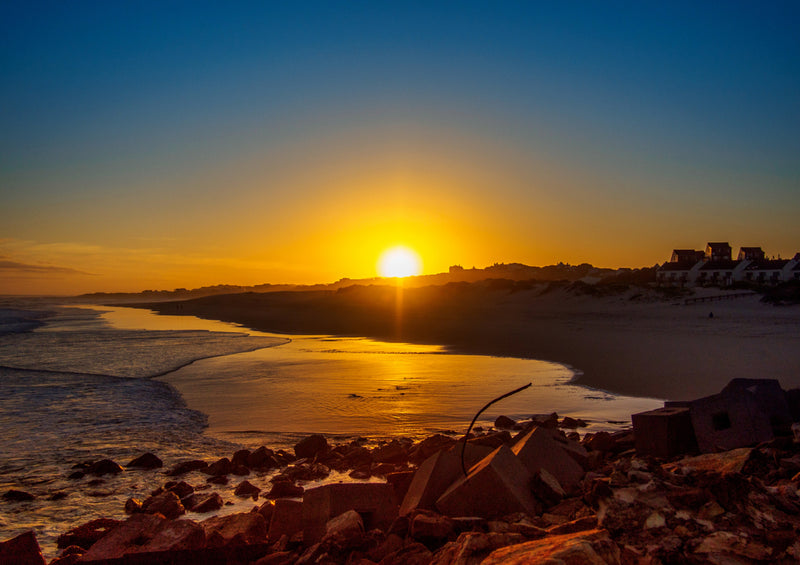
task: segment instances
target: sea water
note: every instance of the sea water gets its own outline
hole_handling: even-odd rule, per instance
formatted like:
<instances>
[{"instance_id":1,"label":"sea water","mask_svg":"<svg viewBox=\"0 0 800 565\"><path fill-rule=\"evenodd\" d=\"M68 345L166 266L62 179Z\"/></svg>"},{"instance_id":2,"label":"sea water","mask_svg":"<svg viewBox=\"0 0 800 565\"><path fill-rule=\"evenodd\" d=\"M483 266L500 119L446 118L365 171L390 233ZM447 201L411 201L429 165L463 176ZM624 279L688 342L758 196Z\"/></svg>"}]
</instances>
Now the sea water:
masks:
<instances>
[{"instance_id":1,"label":"sea water","mask_svg":"<svg viewBox=\"0 0 800 565\"><path fill-rule=\"evenodd\" d=\"M658 400L624 397L575 385L573 370L556 363L522 359L450 354L440 347L327 336L288 336L251 331L235 325L183 316L160 316L146 310L118 307L67 307L55 304L7 304L0 312L0 494L14 488L37 496L31 503L0 500L0 541L32 528L49 557L55 555L55 537L68 529L97 517L124 518L123 504L128 497L144 498L166 479L160 471L126 472L114 477L69 479L74 464L108 457L122 464L149 450L170 465L189 458L216 459L243 447L289 448L306 433L325 433L335 441L361 436L373 441L394 436L420 438L435 432L463 433L476 411L493 398L531 382L530 388L491 407L478 423L487 427L501 413L516 419L553 411L586 419L589 430L616 429L629 424L631 413L660 406ZM248 479L264 489L269 476ZM223 511L240 509L241 501Z\"/></svg>"}]
</instances>

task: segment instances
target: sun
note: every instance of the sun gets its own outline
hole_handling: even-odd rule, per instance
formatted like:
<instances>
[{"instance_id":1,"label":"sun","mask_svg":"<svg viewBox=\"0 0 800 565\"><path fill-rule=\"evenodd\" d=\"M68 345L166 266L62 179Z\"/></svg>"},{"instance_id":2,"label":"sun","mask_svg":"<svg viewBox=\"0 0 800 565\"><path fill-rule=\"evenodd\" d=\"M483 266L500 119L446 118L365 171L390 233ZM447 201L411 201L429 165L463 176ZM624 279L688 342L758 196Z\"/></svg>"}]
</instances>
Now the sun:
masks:
<instances>
[{"instance_id":1,"label":"sun","mask_svg":"<svg viewBox=\"0 0 800 565\"><path fill-rule=\"evenodd\" d=\"M421 273L422 263L420 256L413 250L404 246L395 246L384 251L380 256L378 260L377 267L379 275L383 277L405 277L418 275Z\"/></svg>"}]
</instances>

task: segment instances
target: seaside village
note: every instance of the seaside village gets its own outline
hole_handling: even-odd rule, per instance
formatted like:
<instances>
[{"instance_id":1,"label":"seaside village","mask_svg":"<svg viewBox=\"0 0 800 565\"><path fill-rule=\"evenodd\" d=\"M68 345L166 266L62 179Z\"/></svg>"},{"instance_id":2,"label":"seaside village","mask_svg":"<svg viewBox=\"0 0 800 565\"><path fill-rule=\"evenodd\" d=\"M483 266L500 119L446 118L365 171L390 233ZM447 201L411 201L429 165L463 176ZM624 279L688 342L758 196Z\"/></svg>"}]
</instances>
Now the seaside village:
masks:
<instances>
[{"instance_id":1,"label":"seaside village","mask_svg":"<svg viewBox=\"0 0 800 565\"><path fill-rule=\"evenodd\" d=\"M736 260L732 259L732 249L728 242L708 242L704 251L688 249L677 249L673 250L670 260L659 267L657 273L658 283L662 285L679 286L699 286L706 285L727 287L737 283L749 283L759 285L772 285L793 280L800 280L800 253L796 253L792 259L768 258L761 247L741 247Z\"/></svg>"},{"instance_id":2,"label":"seaside village","mask_svg":"<svg viewBox=\"0 0 800 565\"><path fill-rule=\"evenodd\" d=\"M719 394L687 402L668 402L664 408L632 415L632 428L614 433L586 431L587 422L555 414L535 415L521 422L499 415L492 426L478 427L466 436L436 434L419 441L402 439L373 443L360 439L334 445L319 433L300 440L291 451L267 448L243 449L216 461L190 460L165 462L148 452L123 465L107 459L76 464L70 476L79 490L99 481L154 481L152 493L143 500L129 498L118 516L91 520L58 537L59 556L51 556L50 565L95 564L228 564L278 565L299 564L383 565L640 564L800 564L800 423L800 390L784 391L775 379L734 379ZM0 564L45 565L35 533L30 531L0 543ZM33 494L12 489L3 495L5 505L34 504ZM225 512L234 499L248 511Z\"/></svg>"}]
</instances>

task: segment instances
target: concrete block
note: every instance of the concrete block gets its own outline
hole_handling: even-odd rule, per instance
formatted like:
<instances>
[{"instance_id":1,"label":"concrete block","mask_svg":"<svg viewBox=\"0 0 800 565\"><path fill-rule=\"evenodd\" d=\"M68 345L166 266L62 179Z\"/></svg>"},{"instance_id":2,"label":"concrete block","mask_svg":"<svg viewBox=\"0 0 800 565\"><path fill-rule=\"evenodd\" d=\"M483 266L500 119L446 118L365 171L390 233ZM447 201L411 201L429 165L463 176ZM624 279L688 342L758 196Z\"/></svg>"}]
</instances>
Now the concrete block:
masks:
<instances>
[{"instance_id":1,"label":"concrete block","mask_svg":"<svg viewBox=\"0 0 800 565\"><path fill-rule=\"evenodd\" d=\"M327 521L349 510L354 510L361 515L366 531L375 528L387 529L398 515L398 505L392 485L385 483L342 483L325 485L305 491L303 498L303 522L304 544L308 546L317 542L324 536Z\"/></svg>"},{"instance_id":2,"label":"concrete block","mask_svg":"<svg viewBox=\"0 0 800 565\"><path fill-rule=\"evenodd\" d=\"M674 407L670 408L665 407L632 415L636 451L640 454L666 458L685 453L692 453L697 451L697 445L689 408Z\"/></svg>"},{"instance_id":3,"label":"concrete block","mask_svg":"<svg viewBox=\"0 0 800 565\"><path fill-rule=\"evenodd\" d=\"M699 450L704 453L710 453L735 449L752 445L773 439L772 427L769 416L761 407L753 395L743 391L730 391L692 401L690 411L692 423Z\"/></svg>"},{"instance_id":4,"label":"concrete block","mask_svg":"<svg viewBox=\"0 0 800 565\"><path fill-rule=\"evenodd\" d=\"M534 427L513 446L513 452L526 468L531 475L535 475L541 469L546 469L566 491L573 490L584 475L584 469L568 452L568 442L558 431L542 427Z\"/></svg>"},{"instance_id":5,"label":"concrete block","mask_svg":"<svg viewBox=\"0 0 800 565\"><path fill-rule=\"evenodd\" d=\"M531 493L529 486L531 475L509 447L503 445L495 450L470 470L468 476L459 478L436 502L437 509L442 513L449 516L470 516L495 517L517 512L523 512L533 515L538 514L539 506Z\"/></svg>"},{"instance_id":6,"label":"concrete block","mask_svg":"<svg viewBox=\"0 0 800 565\"><path fill-rule=\"evenodd\" d=\"M751 394L762 412L767 413L774 435L785 435L789 433L791 423L794 421L788 404L786 392L782 388L776 379L755 379L737 378L731 380L721 392L725 394L739 391Z\"/></svg>"},{"instance_id":7,"label":"concrete block","mask_svg":"<svg viewBox=\"0 0 800 565\"><path fill-rule=\"evenodd\" d=\"M267 537L271 543L275 543L285 534L289 539L295 534L303 530L303 503L296 500L284 499L275 500L271 515Z\"/></svg>"},{"instance_id":8,"label":"concrete block","mask_svg":"<svg viewBox=\"0 0 800 565\"><path fill-rule=\"evenodd\" d=\"M418 508L431 510L435 508L435 502L455 481L464 475L461 463L461 452L464 442L458 442L450 450L437 452L422 463L415 474L400 507L400 515L404 516ZM467 470L476 464L492 452L493 448L467 443L464 453L464 463Z\"/></svg>"}]
</instances>

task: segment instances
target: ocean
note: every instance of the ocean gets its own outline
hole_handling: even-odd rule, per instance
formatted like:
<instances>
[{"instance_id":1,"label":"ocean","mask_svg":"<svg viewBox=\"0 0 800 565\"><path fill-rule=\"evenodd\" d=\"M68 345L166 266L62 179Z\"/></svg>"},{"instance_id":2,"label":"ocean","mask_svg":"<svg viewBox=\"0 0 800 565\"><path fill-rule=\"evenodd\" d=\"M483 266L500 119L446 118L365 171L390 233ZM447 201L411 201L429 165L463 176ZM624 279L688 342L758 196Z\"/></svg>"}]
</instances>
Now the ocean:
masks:
<instances>
[{"instance_id":1,"label":"ocean","mask_svg":"<svg viewBox=\"0 0 800 565\"><path fill-rule=\"evenodd\" d=\"M96 517L125 518L123 506L128 497L142 498L166 480L162 471L129 471L113 477L69 479L75 464L109 457L122 465L145 452L154 452L169 467L185 459L218 459L244 447L290 448L297 440L310 433L323 433L338 442L361 436L371 441L400 436L418 439L436 432L463 433L476 411L493 398L530 382L532 387L491 407L477 424L488 427L500 413L516 419L552 412L583 418L589 425L586 430L614 430L629 425L630 414L662 405L658 400L619 396L574 384L575 371L557 363L524 359L449 354L443 347L328 336L290 336L251 331L236 325L184 316L160 316L146 310L121 307L78 306L41 300L6 299L0 303L0 494L16 488L37 497L29 502L0 501L0 542L33 528L47 556L56 556L55 537L73 527ZM254 502L234 499L232 483L219 491L231 503L222 512L249 510ZM247 479L263 488L269 474ZM348 480L335 475L328 480Z\"/></svg>"}]
</instances>

